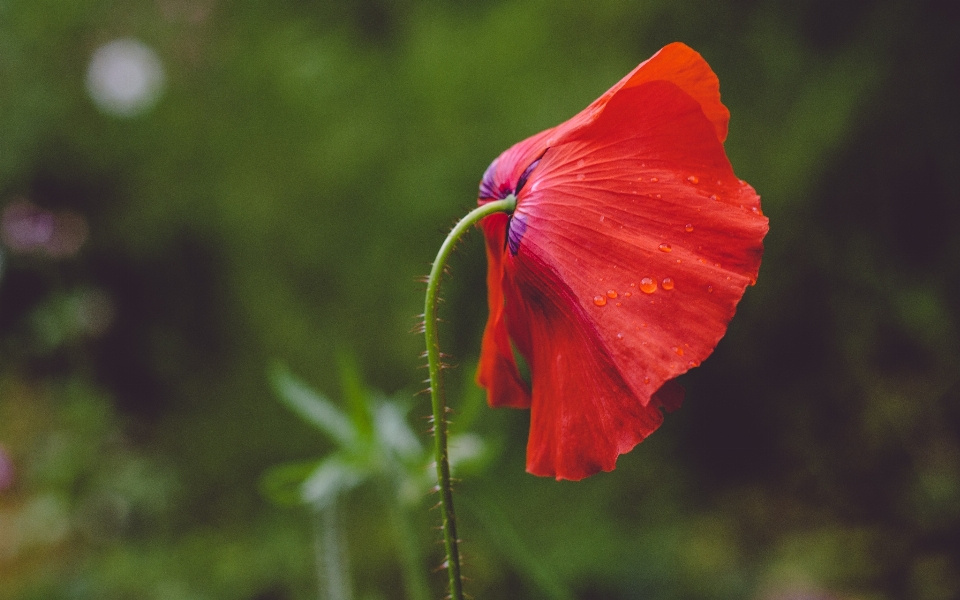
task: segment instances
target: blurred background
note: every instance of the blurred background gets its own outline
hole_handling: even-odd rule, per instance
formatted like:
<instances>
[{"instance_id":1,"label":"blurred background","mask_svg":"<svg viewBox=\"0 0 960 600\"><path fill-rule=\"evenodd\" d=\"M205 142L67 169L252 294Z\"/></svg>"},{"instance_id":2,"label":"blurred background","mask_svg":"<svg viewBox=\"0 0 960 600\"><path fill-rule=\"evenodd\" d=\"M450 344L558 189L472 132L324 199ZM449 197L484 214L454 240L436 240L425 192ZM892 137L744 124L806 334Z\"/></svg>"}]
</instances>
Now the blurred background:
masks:
<instances>
[{"instance_id":1,"label":"blurred background","mask_svg":"<svg viewBox=\"0 0 960 600\"><path fill-rule=\"evenodd\" d=\"M422 565L429 598L444 593L433 497L418 488L418 452L428 445L420 336L411 332L422 309L423 276L448 228L475 203L478 180L489 162L510 144L570 117L667 42L682 40L702 53L719 76L732 119L727 151L738 175L757 187L771 222L763 268L713 357L683 378L688 400L650 439L620 459L616 471L573 484L524 474L527 412L487 409L472 381L485 314L483 241L474 233L454 259L442 309L444 346L459 367L447 373L455 426L474 451L457 489L469 591L474 598L831 600L960 598L960 21L950 0L847 2L796 0L590 2L559 0L276 2L204 0L1 0L0 10L0 599L215 599L292 600L322 597L330 538L350 572L343 592L363 600L412 598L408 567ZM345 450L296 411L296 399L313 393L314 406L336 406L369 438L383 433L397 453L354 451L367 470L336 481L338 538L328 536L300 481L323 458ZM407 471L390 470L386 456L404 456Z\"/></svg>"}]
</instances>

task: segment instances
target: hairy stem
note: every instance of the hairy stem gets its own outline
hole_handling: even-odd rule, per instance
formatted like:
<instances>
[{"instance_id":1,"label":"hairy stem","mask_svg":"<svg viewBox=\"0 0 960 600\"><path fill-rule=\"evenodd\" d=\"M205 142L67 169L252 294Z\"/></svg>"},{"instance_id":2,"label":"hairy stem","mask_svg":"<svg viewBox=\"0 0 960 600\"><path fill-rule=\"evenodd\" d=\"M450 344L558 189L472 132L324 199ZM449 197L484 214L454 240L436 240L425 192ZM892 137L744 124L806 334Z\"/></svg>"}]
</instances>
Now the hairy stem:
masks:
<instances>
[{"instance_id":1,"label":"hairy stem","mask_svg":"<svg viewBox=\"0 0 960 600\"><path fill-rule=\"evenodd\" d=\"M443 534L447 559L445 564L449 577L450 597L454 600L463 600L463 587L449 465L448 460L446 406L442 383L438 332L437 327L437 308L440 279L447 260L455 245L467 230L486 216L499 212L510 212L516 207L516 198L511 195L505 199L486 203L474 209L456 224L443 243L432 266L427 285L424 314L424 321L434 428L434 444Z\"/></svg>"}]
</instances>

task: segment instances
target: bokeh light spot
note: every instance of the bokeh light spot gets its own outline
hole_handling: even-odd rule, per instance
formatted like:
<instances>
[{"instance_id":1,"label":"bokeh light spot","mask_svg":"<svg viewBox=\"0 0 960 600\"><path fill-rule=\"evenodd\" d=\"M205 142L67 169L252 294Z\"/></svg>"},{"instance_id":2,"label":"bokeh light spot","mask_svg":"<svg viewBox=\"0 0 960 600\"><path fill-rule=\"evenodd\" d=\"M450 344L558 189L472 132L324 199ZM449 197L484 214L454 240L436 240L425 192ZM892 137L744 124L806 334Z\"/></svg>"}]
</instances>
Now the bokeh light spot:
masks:
<instances>
[{"instance_id":1,"label":"bokeh light spot","mask_svg":"<svg viewBox=\"0 0 960 600\"><path fill-rule=\"evenodd\" d=\"M92 55L87 71L87 90L92 100L103 113L119 117L134 117L142 114L154 106L162 91L165 77L162 62L154 50L136 39L118 39L99 47Z\"/></svg>"}]
</instances>

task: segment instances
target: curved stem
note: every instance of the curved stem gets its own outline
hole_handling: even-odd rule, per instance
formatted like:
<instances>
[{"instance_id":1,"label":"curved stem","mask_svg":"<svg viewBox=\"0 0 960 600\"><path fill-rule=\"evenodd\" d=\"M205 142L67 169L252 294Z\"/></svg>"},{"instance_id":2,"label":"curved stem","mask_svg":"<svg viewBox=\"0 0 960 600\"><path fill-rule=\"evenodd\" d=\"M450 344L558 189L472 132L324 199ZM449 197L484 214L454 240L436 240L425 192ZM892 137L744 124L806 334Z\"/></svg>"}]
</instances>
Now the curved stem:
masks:
<instances>
[{"instance_id":1,"label":"curved stem","mask_svg":"<svg viewBox=\"0 0 960 600\"><path fill-rule=\"evenodd\" d=\"M444 396L441 375L439 343L437 328L437 311L439 284L446 262L454 246L468 229L485 217L494 213L512 211L516 205L516 198L512 195L505 199L486 203L474 209L456 224L443 243L432 266L427 285L424 314L424 329L426 341L434 430L434 443L443 534L447 558L445 565L448 571L451 600L463 600L463 590L455 515L453 503L447 445L446 401Z\"/></svg>"}]
</instances>

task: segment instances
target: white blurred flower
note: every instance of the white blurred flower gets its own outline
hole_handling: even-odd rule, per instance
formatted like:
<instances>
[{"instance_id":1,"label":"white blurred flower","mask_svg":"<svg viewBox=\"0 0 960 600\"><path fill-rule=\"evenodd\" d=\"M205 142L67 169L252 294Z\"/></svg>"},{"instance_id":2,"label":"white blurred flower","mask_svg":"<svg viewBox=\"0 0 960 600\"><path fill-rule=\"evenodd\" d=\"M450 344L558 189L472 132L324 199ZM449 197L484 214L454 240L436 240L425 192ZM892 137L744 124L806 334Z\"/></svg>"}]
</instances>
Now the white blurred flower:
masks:
<instances>
[{"instance_id":1,"label":"white blurred flower","mask_svg":"<svg viewBox=\"0 0 960 600\"><path fill-rule=\"evenodd\" d=\"M87 89L93 101L102 112L119 117L132 117L142 114L155 104L162 90L164 83L164 70L162 62L154 50L137 40L131 39L117 39L100 47L92 54L87 71Z\"/></svg>"}]
</instances>

